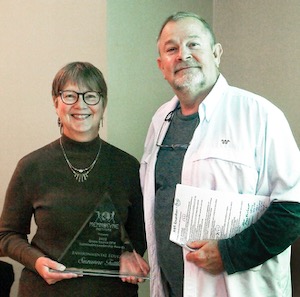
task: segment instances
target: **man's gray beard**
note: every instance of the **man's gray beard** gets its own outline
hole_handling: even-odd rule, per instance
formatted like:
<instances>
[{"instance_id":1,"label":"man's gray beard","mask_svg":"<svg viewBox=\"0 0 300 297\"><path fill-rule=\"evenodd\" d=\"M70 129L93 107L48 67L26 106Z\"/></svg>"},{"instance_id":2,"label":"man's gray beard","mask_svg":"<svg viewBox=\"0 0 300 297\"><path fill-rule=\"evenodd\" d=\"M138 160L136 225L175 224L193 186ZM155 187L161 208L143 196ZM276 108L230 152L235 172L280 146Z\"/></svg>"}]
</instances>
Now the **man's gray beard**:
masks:
<instances>
[{"instance_id":1,"label":"man's gray beard","mask_svg":"<svg viewBox=\"0 0 300 297\"><path fill-rule=\"evenodd\" d=\"M199 73L195 75L191 74L185 75L185 76L175 80L173 86L174 84L174 89L175 89L179 91L193 91L193 89L198 89L200 84L201 86L205 84L205 78L202 73L201 75Z\"/></svg>"}]
</instances>

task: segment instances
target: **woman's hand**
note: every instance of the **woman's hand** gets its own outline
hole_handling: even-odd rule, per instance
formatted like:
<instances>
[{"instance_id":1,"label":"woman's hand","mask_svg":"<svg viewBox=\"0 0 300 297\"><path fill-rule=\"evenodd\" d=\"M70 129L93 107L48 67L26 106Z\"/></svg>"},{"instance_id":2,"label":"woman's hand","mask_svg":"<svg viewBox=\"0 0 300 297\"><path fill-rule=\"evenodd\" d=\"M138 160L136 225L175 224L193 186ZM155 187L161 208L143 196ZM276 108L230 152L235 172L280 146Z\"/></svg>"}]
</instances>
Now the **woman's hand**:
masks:
<instances>
[{"instance_id":1,"label":"woman's hand","mask_svg":"<svg viewBox=\"0 0 300 297\"><path fill-rule=\"evenodd\" d=\"M65 266L61 264L46 257L40 257L36 260L35 267L36 270L44 280L50 285L55 283L64 279L77 278L78 276L77 274L71 273L63 273L63 272L66 268ZM51 269L56 270L62 272L54 272L49 270Z\"/></svg>"},{"instance_id":2,"label":"woman's hand","mask_svg":"<svg viewBox=\"0 0 300 297\"><path fill-rule=\"evenodd\" d=\"M187 244L188 246L195 250L195 251L188 253L186 257L187 261L193 262L194 264L210 273L215 275L223 272L224 270L223 262L218 247L218 242L215 240L203 240L201 241L195 241Z\"/></svg>"},{"instance_id":3,"label":"woman's hand","mask_svg":"<svg viewBox=\"0 0 300 297\"><path fill-rule=\"evenodd\" d=\"M145 277L149 274L150 269L148 264L136 251L130 252L125 251L120 257L120 275L130 275L125 277L126 276L122 277L121 278L123 282L128 282L134 284L141 283L139 282L144 282L144 278L138 276L142 276Z\"/></svg>"}]
</instances>

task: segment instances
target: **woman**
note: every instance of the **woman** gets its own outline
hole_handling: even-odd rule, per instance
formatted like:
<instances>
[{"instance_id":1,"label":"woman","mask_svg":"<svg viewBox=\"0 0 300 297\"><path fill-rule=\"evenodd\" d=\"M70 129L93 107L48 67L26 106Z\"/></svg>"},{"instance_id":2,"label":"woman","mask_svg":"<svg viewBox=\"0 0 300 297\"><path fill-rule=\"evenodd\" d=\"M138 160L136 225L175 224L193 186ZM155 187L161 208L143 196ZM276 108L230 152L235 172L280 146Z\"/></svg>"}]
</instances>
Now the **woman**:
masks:
<instances>
[{"instance_id":1,"label":"woman","mask_svg":"<svg viewBox=\"0 0 300 297\"><path fill-rule=\"evenodd\" d=\"M137 283L144 280L133 276L113 277L89 276L68 272L59 272L65 270L65 266L57 261L83 224L104 196L109 196L123 223L135 250L122 254L120 263L123 272L146 277L149 269L142 256L145 251L145 241L141 193L139 179L139 163L133 157L100 139L99 129L107 102L107 88L102 73L90 63L74 62L63 67L55 76L52 87L52 94L61 134L59 139L31 153L20 160L8 187L3 211L0 223L0 249L3 254L12 258L24 265L19 284L19 296L87 296L91 297L96 296L137 296ZM37 229L32 241L28 243L27 236L30 232L30 223L33 215Z\"/></svg>"}]
</instances>

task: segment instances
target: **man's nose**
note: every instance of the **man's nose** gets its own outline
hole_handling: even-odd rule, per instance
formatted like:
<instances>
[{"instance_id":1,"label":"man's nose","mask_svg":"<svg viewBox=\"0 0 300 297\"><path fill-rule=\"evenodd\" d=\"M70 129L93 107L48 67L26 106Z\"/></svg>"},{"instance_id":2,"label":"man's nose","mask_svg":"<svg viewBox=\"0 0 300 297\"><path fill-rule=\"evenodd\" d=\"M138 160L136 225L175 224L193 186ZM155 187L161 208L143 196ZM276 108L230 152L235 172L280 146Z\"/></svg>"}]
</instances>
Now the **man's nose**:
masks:
<instances>
[{"instance_id":1,"label":"man's nose","mask_svg":"<svg viewBox=\"0 0 300 297\"><path fill-rule=\"evenodd\" d=\"M185 61L191 59L192 56L189 48L187 47L180 47L179 51L178 52L178 60Z\"/></svg>"}]
</instances>

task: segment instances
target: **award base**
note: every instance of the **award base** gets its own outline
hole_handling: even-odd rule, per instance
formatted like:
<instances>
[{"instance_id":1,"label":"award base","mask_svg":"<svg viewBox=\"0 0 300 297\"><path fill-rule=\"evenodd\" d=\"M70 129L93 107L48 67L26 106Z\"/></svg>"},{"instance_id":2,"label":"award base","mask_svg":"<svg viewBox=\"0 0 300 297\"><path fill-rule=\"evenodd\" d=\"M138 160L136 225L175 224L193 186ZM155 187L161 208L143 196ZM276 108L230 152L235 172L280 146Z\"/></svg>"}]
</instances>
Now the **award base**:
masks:
<instances>
[{"instance_id":1,"label":"award base","mask_svg":"<svg viewBox=\"0 0 300 297\"><path fill-rule=\"evenodd\" d=\"M65 268L67 269L63 271L59 271L51 269L49 270L53 272L66 273L73 273L82 276L96 276L113 277L117 277L121 278L126 277L132 277L141 278L145 280L149 280L151 278L148 276L141 275L135 274L137 275L132 274L120 273L112 273L114 272L107 270L106 272L105 270L83 269L82 270L75 268Z\"/></svg>"}]
</instances>

